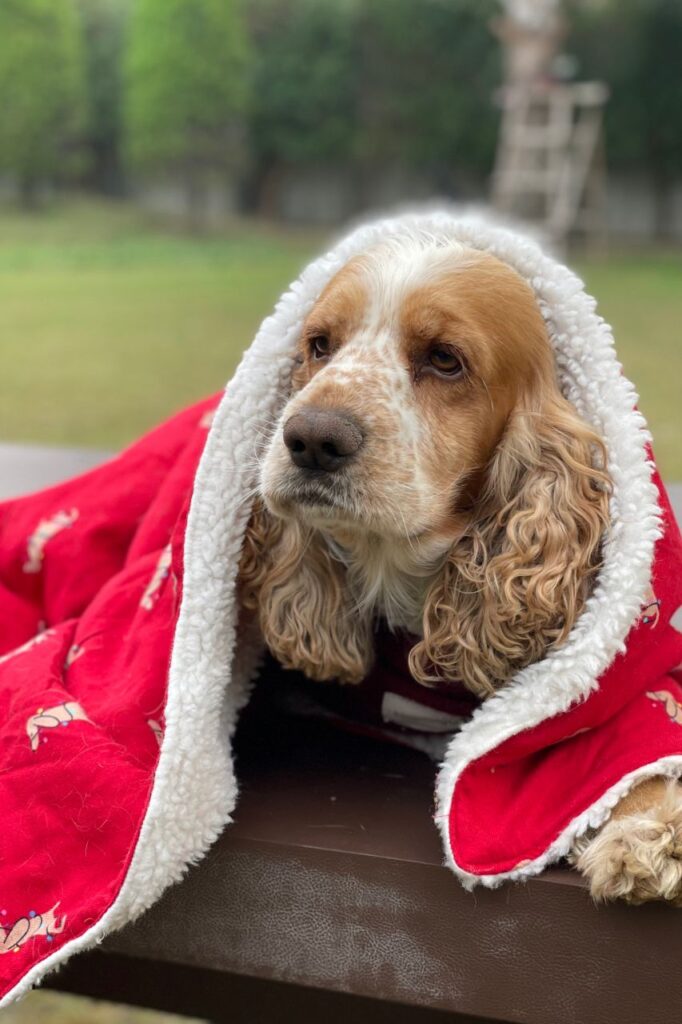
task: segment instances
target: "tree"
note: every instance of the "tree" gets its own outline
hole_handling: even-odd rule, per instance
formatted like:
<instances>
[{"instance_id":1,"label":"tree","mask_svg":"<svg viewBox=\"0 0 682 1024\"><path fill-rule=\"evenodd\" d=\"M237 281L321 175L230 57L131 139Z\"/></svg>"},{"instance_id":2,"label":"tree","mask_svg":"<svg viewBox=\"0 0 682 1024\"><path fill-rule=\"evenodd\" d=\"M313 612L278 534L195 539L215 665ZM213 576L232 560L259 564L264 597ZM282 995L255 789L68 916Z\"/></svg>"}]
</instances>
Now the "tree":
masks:
<instances>
[{"instance_id":1,"label":"tree","mask_svg":"<svg viewBox=\"0 0 682 1024\"><path fill-rule=\"evenodd\" d=\"M226 170L234 164L238 146L236 129L248 95L246 74L248 51L240 10L235 0L138 0L133 9L125 67L125 117L128 157L132 166L142 171L167 172L179 175L184 181L192 225L198 224L208 170Z\"/></svg>"},{"instance_id":2,"label":"tree","mask_svg":"<svg viewBox=\"0 0 682 1024\"><path fill-rule=\"evenodd\" d=\"M2 106L0 117L0 170L14 177L18 182L23 201L27 206L35 203L39 185L46 180L62 178L79 169L78 146L84 106L83 56L79 23L73 0L1 0L0 5L0 94Z\"/></svg>"},{"instance_id":3,"label":"tree","mask_svg":"<svg viewBox=\"0 0 682 1024\"><path fill-rule=\"evenodd\" d=\"M252 0L249 9L250 28L254 40L253 97L250 109L250 146L253 162L253 186L257 205L266 211L276 189L278 175L282 166L350 158L353 154L357 137L358 77L359 45L357 31L357 0Z\"/></svg>"},{"instance_id":4,"label":"tree","mask_svg":"<svg viewBox=\"0 0 682 1024\"><path fill-rule=\"evenodd\" d=\"M497 116L491 100L500 76L500 57L487 23L498 7L496 0L250 0L249 18L255 42L254 96L250 117L251 148L256 158L256 193L260 192L260 206L269 207L281 166L311 162L341 162L353 176L361 204L364 184L371 181L375 168L408 164L429 176L444 191L450 191L459 181L490 171L494 151Z\"/></svg>"},{"instance_id":5,"label":"tree","mask_svg":"<svg viewBox=\"0 0 682 1024\"><path fill-rule=\"evenodd\" d=\"M363 105L361 149L366 159L396 161L440 171L443 187L449 188L457 178L478 177L491 170L495 144L497 118L493 105L493 93L501 78L499 49L492 40L489 23L499 6L496 0L364 0L360 32L363 41L362 78Z\"/></svg>"},{"instance_id":6,"label":"tree","mask_svg":"<svg viewBox=\"0 0 682 1024\"><path fill-rule=\"evenodd\" d=\"M88 172L88 184L98 191L111 194L121 194L124 186L122 164L122 80L121 69L127 24L131 5L130 0L78 0L85 44L85 66L87 85L87 102L85 128L85 143L89 151Z\"/></svg>"},{"instance_id":7,"label":"tree","mask_svg":"<svg viewBox=\"0 0 682 1024\"><path fill-rule=\"evenodd\" d=\"M611 96L606 112L606 136L609 165L618 170L647 174L653 182L657 205L657 228L663 236L670 229L672 189L682 175L682 134L679 129L679 112L682 105L682 0L603 0L598 4L582 0L571 0L569 10L572 16L573 30L569 43L580 59L581 75L605 80L610 86Z\"/></svg>"}]
</instances>

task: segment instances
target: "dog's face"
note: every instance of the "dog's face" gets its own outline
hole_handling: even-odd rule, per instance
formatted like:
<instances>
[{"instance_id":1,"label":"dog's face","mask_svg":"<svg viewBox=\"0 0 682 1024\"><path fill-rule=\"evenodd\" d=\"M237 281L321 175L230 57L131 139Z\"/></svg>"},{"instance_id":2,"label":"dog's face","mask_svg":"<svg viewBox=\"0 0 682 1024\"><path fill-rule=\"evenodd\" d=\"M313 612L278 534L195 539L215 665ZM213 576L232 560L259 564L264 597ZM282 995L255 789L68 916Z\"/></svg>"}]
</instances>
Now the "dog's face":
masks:
<instances>
[{"instance_id":1,"label":"dog's face","mask_svg":"<svg viewBox=\"0 0 682 1024\"><path fill-rule=\"evenodd\" d=\"M355 257L332 279L311 310L301 330L291 396L272 434L261 468L260 495L249 527L241 569L242 599L247 607L257 608L264 637L278 660L315 678L361 681L371 663L374 618L417 635L409 666L417 680L461 680L478 693L487 694L567 637L590 592L608 519L609 484L603 443L560 392L549 335L533 292L517 273L494 257L448 241L421 239L390 242Z\"/></svg>"},{"instance_id":2,"label":"dog's face","mask_svg":"<svg viewBox=\"0 0 682 1024\"><path fill-rule=\"evenodd\" d=\"M272 512L291 515L335 533L358 528L401 538L450 537L457 528L461 510L470 507L487 464L518 401L540 381L551 375L549 342L531 290L516 273L494 257L456 247L390 251L382 247L350 261L329 283L305 321L299 343L293 393L270 444L262 471L262 493Z\"/></svg>"}]
</instances>

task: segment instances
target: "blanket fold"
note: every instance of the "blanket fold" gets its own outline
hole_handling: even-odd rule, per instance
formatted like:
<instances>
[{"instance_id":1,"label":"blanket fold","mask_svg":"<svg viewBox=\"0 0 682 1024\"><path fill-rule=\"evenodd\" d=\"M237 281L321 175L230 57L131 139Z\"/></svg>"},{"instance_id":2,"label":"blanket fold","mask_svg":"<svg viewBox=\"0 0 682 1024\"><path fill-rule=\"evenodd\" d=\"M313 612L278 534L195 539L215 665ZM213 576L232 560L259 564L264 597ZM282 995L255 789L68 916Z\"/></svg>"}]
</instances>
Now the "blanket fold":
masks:
<instances>
[{"instance_id":1,"label":"blanket fold","mask_svg":"<svg viewBox=\"0 0 682 1024\"><path fill-rule=\"evenodd\" d=\"M670 622L682 603L682 539L651 457L649 438L632 389L616 360L610 331L573 274L541 252L535 243L505 229L446 210L383 220L359 228L305 270L258 332L225 393L184 411L103 466L41 493L0 504L0 927L0 992L4 1003L25 991L50 969L140 914L205 851L229 820L237 795L230 750L232 732L262 656L261 644L252 627L239 629L235 582L241 545L254 491L257 453L288 394L296 342L306 313L331 277L353 255L401 231L423 232L444 245L450 238L505 259L534 289L554 348L563 393L605 440L614 487L610 527L594 592L564 645L522 671L497 695L479 705L469 694L427 691L408 678L403 641L379 634L377 668L356 691L330 688L327 713L396 739L412 736L427 750L435 736L450 737L437 780L437 818L448 863L466 885L527 877L565 854L575 837L600 824L626 789L648 774L682 775L682 636Z\"/></svg>"}]
</instances>

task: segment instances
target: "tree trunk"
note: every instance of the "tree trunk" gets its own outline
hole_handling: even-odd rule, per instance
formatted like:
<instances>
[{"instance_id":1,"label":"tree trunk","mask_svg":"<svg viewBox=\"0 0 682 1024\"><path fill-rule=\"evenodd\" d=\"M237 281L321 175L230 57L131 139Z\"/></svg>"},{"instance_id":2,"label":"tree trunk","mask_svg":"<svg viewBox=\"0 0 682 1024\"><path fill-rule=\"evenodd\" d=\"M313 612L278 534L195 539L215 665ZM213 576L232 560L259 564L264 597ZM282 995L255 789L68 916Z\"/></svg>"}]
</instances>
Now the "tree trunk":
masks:
<instances>
[{"instance_id":1,"label":"tree trunk","mask_svg":"<svg viewBox=\"0 0 682 1024\"><path fill-rule=\"evenodd\" d=\"M274 160L264 170L260 177L256 209L259 216L272 220L278 219L279 214L279 205L281 181L281 165Z\"/></svg>"},{"instance_id":2,"label":"tree trunk","mask_svg":"<svg viewBox=\"0 0 682 1024\"><path fill-rule=\"evenodd\" d=\"M206 198L205 183L203 179L202 168L195 162L191 162L186 166L185 173L186 227L190 234L201 235L205 230Z\"/></svg>"},{"instance_id":3,"label":"tree trunk","mask_svg":"<svg viewBox=\"0 0 682 1024\"><path fill-rule=\"evenodd\" d=\"M36 210L40 204L39 185L37 180L32 174L23 174L19 181L19 195L21 206L26 210Z\"/></svg>"},{"instance_id":4,"label":"tree trunk","mask_svg":"<svg viewBox=\"0 0 682 1024\"><path fill-rule=\"evenodd\" d=\"M655 229L656 237L661 240L670 240L672 236L673 220L673 194L672 183L666 175L655 175L653 180L655 209Z\"/></svg>"}]
</instances>

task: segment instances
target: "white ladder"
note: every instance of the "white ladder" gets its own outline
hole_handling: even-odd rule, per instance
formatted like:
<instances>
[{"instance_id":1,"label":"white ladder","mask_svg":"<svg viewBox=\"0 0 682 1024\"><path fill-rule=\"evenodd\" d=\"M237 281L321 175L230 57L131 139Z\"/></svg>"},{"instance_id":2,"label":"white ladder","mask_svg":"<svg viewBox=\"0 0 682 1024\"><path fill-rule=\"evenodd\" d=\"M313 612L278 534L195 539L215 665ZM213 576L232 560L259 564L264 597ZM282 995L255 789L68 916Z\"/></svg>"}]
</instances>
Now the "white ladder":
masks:
<instances>
[{"instance_id":1,"label":"white ladder","mask_svg":"<svg viewBox=\"0 0 682 1024\"><path fill-rule=\"evenodd\" d=\"M560 244L564 243L571 232L579 230L592 237L604 232L603 212L605 185L605 166L602 124L604 106L609 93L606 86L598 82L554 83L509 86L502 92L502 121L492 185L492 205L502 213L537 223L551 239Z\"/></svg>"}]
</instances>

